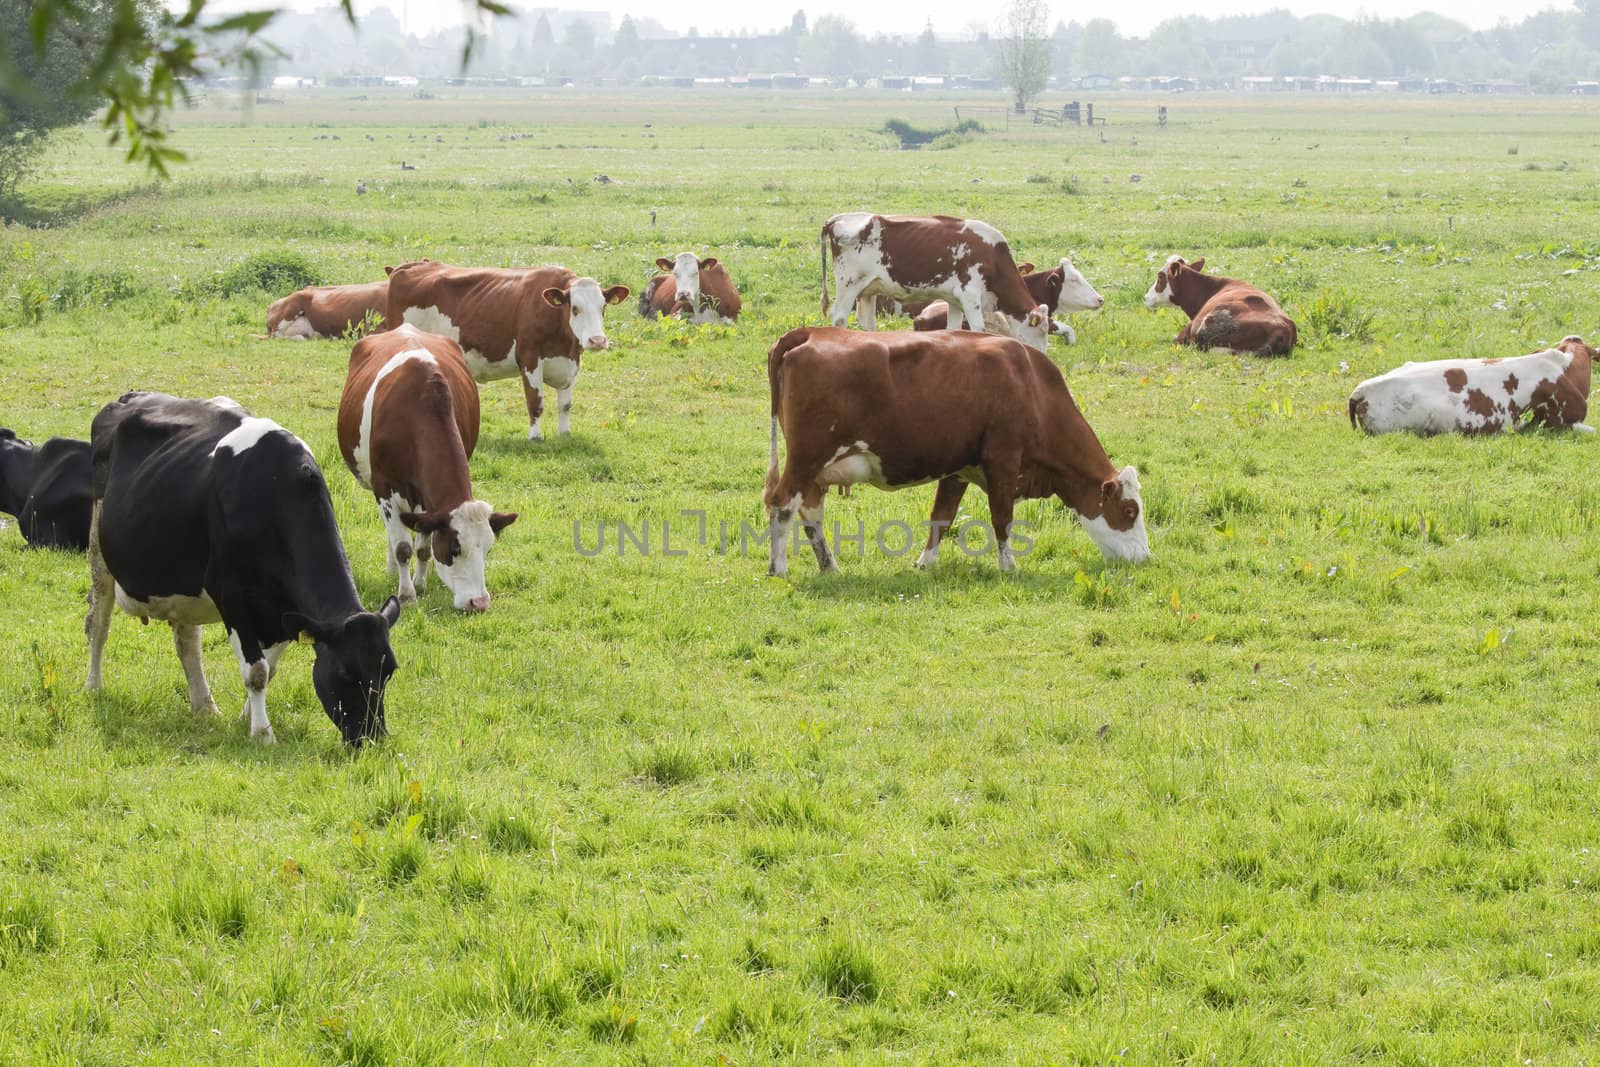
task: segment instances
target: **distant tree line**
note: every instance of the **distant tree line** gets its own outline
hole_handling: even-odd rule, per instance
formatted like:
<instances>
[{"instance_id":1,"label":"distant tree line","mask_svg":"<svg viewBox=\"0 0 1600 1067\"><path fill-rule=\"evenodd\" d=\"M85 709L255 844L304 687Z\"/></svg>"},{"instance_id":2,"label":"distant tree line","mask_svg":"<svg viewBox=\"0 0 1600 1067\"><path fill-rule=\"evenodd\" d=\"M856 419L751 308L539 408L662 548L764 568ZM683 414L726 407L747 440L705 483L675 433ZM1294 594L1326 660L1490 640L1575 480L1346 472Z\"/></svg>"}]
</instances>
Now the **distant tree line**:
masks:
<instances>
[{"instance_id":1,"label":"distant tree line","mask_svg":"<svg viewBox=\"0 0 1600 1067\"><path fill-rule=\"evenodd\" d=\"M1249 75L1334 75L1343 77L1529 81L1535 88L1556 88L1575 80L1600 79L1600 0L1577 0L1578 11L1547 11L1482 32L1435 13L1400 19L1295 16L1286 12L1218 18L1191 16L1166 20L1144 38L1125 37L1110 18L1055 23L1049 33L1048 71L1059 81L1095 74L1111 77L1165 75L1223 79ZM547 9L516 19L500 19L474 53L466 74L633 81L647 75L712 77L781 72L862 80L887 76L998 75L1007 54L1007 38L984 33L963 41L939 36L931 22L895 35L864 35L843 17L827 16L810 21L801 10L784 27L748 34L704 33L696 26L677 36L626 17L614 28L586 13ZM427 77L459 74L463 30L407 39L394 16L379 8L354 28L334 14L282 14L265 35L287 53L275 70L323 77L343 73L404 73Z\"/></svg>"}]
</instances>

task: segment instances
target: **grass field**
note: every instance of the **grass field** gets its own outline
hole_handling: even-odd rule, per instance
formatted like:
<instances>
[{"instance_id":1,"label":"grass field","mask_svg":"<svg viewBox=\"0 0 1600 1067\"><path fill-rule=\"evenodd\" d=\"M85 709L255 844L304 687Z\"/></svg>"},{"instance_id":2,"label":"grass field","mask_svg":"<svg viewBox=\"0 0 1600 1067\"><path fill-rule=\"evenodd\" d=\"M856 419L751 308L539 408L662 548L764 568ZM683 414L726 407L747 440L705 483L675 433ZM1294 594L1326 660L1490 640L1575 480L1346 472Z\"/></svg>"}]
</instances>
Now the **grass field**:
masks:
<instances>
[{"instance_id":1,"label":"grass field","mask_svg":"<svg viewBox=\"0 0 1600 1067\"><path fill-rule=\"evenodd\" d=\"M307 650L291 649L268 698L278 746L256 747L233 717L244 693L220 627L204 643L222 719L195 721L165 626L114 622L100 698L83 693L85 561L0 539L0 1060L18 1063L956 1062L1574 1064L1600 1060L1600 697L1595 439L1540 432L1496 439L1363 438L1344 415L1354 383L1410 359L1518 354L1599 326L1600 148L1590 101L1108 99L1106 133L1013 126L940 150L902 152L875 130L889 117L946 124L951 102L891 95L564 94L501 98L324 95L243 115L220 100L181 117L181 140L196 156L172 184L152 188L88 132L56 148L26 207L37 226L0 231L0 422L28 436L84 435L98 407L131 387L231 397L302 435L322 461L364 600L389 594L377 509L339 462L333 424L348 346L258 341L268 298L237 265L253 254L299 254L330 282L366 280L408 257L509 266L552 261L638 288L656 255L714 249L744 291L746 314L734 328L643 323L628 304L609 319L614 348L585 358L569 438L528 445L520 390L486 385L478 495L522 515L489 557L490 613L459 616L437 585L396 627L389 742L351 758L315 700ZM818 318L816 230L828 214L857 208L975 215L1001 227L1022 259L1073 258L1108 301L1051 351L1113 460L1141 469L1154 559L1111 568L1058 504L1024 504L1037 544L1013 576L952 551L929 573L869 548L823 578L803 552L785 581L766 579L764 555L718 551L716 524L758 523L767 444L765 350L786 328ZM1170 251L1273 290L1301 325L1302 348L1272 362L1176 349L1179 314L1145 310L1141 295ZM926 519L932 488L829 499L843 526ZM619 520L657 533L650 555L575 552ZM696 545L686 508L707 512L713 544ZM686 557L660 553L664 520Z\"/></svg>"}]
</instances>

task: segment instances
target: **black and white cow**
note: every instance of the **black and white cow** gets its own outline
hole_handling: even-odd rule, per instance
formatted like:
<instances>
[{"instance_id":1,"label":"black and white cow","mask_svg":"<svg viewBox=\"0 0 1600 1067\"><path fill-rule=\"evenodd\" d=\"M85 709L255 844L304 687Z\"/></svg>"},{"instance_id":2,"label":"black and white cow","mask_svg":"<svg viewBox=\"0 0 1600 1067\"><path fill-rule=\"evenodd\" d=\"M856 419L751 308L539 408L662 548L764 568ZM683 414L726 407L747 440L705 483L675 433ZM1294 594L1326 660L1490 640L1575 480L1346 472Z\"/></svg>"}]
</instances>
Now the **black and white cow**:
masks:
<instances>
[{"instance_id":1,"label":"black and white cow","mask_svg":"<svg viewBox=\"0 0 1600 1067\"><path fill-rule=\"evenodd\" d=\"M19 438L11 429L0 429L0 511L15 516L27 545L83 551L87 545L91 507L89 442L55 437L38 446Z\"/></svg>"},{"instance_id":2,"label":"black and white cow","mask_svg":"<svg viewBox=\"0 0 1600 1067\"><path fill-rule=\"evenodd\" d=\"M216 713L201 659L199 626L219 621L226 627L247 692L245 707L253 737L269 744L276 740L266 714L265 692L284 648L303 635L315 642L314 689L330 718L352 746L385 735L384 689L397 664L388 637L401 608L392 596L377 613L362 610L321 471L305 443L270 420L253 417L230 399L193 400L135 391L104 407L92 423L94 509L90 529L89 690L102 687L102 656L114 605L139 618L168 621L186 677L190 703L196 713Z\"/></svg>"}]
</instances>

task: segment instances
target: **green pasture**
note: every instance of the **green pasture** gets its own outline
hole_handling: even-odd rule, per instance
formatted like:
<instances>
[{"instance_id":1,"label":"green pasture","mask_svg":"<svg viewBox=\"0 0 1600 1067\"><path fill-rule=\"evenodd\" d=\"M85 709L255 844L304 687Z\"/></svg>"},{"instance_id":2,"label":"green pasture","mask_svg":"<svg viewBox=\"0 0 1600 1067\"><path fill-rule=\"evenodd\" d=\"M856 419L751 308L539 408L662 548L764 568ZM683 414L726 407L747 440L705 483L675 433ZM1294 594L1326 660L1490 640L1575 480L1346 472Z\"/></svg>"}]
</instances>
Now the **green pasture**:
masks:
<instances>
[{"instance_id":1,"label":"green pasture","mask_svg":"<svg viewBox=\"0 0 1600 1067\"><path fill-rule=\"evenodd\" d=\"M325 282L359 282L411 257L490 266L555 262L638 291L658 254L715 252L744 291L746 314L733 328L643 322L629 301L608 317L613 348L584 358L569 437L529 445L520 389L485 385L477 494L520 517L489 557L490 613L459 616L436 584L396 627L389 742L352 758L312 694L309 649L291 649L267 699L279 745L255 746L235 718L244 692L220 627L204 643L221 719L194 719L166 627L114 621L102 696L84 694L84 559L25 549L13 525L0 536L0 1061L20 1064L909 1063L1593 1063L1600 1058L1600 502L1594 437L1536 432L1493 439L1363 438L1345 418L1355 382L1411 359L1519 354L1600 327L1600 109L1587 100L1099 98L1105 131L1019 124L902 152L883 121L949 126L971 99L864 93L558 92L454 96L359 90L312 93L252 110L216 96L178 120L192 163L152 186L89 128L60 142L0 237L0 422L28 436L83 435L99 406L133 387L235 399L307 439L323 465L363 600L390 594L377 510L339 461L333 423L349 346L261 341L274 263L300 260ZM766 348L790 326L819 321L817 228L830 213L859 209L979 216L1004 230L1020 260L1071 257L1108 300L1050 350L1114 462L1141 470L1154 559L1111 567L1057 503L1019 506L1036 542L1013 576L950 548L928 573L872 544L879 524L925 520L933 488L828 498L828 520L869 537L826 578L799 552L787 580L767 579L764 551L738 552L738 524L759 526L767 447ZM1271 362L1175 348L1179 313L1146 311L1142 293L1172 251L1272 290L1301 325L1296 354ZM650 531L650 553L617 550L616 523ZM988 517L975 490L962 515Z\"/></svg>"}]
</instances>

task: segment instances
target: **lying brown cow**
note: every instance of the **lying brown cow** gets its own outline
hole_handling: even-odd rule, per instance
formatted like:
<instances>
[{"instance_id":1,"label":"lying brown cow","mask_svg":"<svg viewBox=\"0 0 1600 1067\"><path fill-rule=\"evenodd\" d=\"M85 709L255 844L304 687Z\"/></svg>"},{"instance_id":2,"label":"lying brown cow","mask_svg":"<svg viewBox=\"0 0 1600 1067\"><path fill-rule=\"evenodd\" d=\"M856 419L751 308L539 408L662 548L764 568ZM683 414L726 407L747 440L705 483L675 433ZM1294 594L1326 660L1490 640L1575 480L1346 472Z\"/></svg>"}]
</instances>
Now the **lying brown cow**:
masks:
<instances>
[{"instance_id":1,"label":"lying brown cow","mask_svg":"<svg viewBox=\"0 0 1600 1067\"><path fill-rule=\"evenodd\" d=\"M714 257L699 260L691 252L682 252L675 259L657 258L656 265L666 273L652 278L639 300L638 309L640 314L650 319L668 315L686 317L695 324L717 323L730 324L737 320L742 304L739 294L720 261Z\"/></svg>"},{"instance_id":2,"label":"lying brown cow","mask_svg":"<svg viewBox=\"0 0 1600 1067\"><path fill-rule=\"evenodd\" d=\"M480 433L478 392L457 342L404 325L363 339L354 346L337 417L338 438L344 460L361 485L374 493L388 536L388 573L399 574L399 600L412 601L424 588L430 560L458 610L484 611L490 604L485 578L485 557L500 532L517 518L516 513L502 513L473 498L468 462ZM413 553L418 561L414 586L411 573Z\"/></svg>"},{"instance_id":3,"label":"lying brown cow","mask_svg":"<svg viewBox=\"0 0 1600 1067\"><path fill-rule=\"evenodd\" d=\"M1011 534L1014 500L1055 495L1073 510L1108 560L1142 561L1150 555L1136 469L1116 469L1082 416L1056 366L1040 352L1013 339L959 331L862 333L833 327L803 327L785 334L769 352L771 407L771 457L764 498L771 522L770 572L786 574L787 542L797 511L822 571L838 570L822 531L826 487L864 482L889 490L938 481L927 544L917 566L932 565L969 482L987 490L1001 570L1014 568ZM778 434L782 429L787 457L779 475Z\"/></svg>"},{"instance_id":4,"label":"lying brown cow","mask_svg":"<svg viewBox=\"0 0 1600 1067\"><path fill-rule=\"evenodd\" d=\"M375 314L379 323L383 322L387 307L388 281L353 285L307 287L270 304L267 320L268 337L294 339L338 338L365 322L369 313Z\"/></svg>"},{"instance_id":5,"label":"lying brown cow","mask_svg":"<svg viewBox=\"0 0 1600 1067\"><path fill-rule=\"evenodd\" d=\"M1407 363L1387 373L1361 382L1351 394L1348 407L1351 424L1372 434L1405 431L1426 435L1450 432L1469 434L1496 433L1534 425L1592 433L1593 429L1585 424L1594 350L1576 335L1564 338L1555 348L1511 358L1453 359Z\"/></svg>"},{"instance_id":6,"label":"lying brown cow","mask_svg":"<svg viewBox=\"0 0 1600 1067\"><path fill-rule=\"evenodd\" d=\"M1204 257L1188 264L1180 257L1172 255L1145 296L1146 307L1177 306L1192 320L1174 340L1180 344L1191 344L1202 349L1219 348L1235 353L1267 356L1288 355L1297 341L1296 326L1274 299L1257 288L1239 280L1203 274Z\"/></svg>"},{"instance_id":7,"label":"lying brown cow","mask_svg":"<svg viewBox=\"0 0 1600 1067\"><path fill-rule=\"evenodd\" d=\"M542 390L547 384L557 388L559 433L568 434L573 389L583 352L607 348L603 316L606 306L620 303L629 295L629 287L618 285L602 290L597 282L559 266L510 269L488 268L459 268L425 260L388 268L390 279L388 322L408 323L459 342L473 377L480 383L521 375L530 424L528 439L541 440Z\"/></svg>"},{"instance_id":8,"label":"lying brown cow","mask_svg":"<svg viewBox=\"0 0 1600 1067\"><path fill-rule=\"evenodd\" d=\"M1062 258L1057 266L1047 271L1036 272L1032 263L1025 262L1017 267L1023 275L1024 283L1033 299L1047 307L1051 317L1049 332L1062 335L1068 344L1075 344L1076 334L1070 325L1053 317L1063 305L1066 311L1095 310L1103 306L1104 300L1067 258ZM946 329L948 318L948 304L944 301L934 301L914 317L913 328L921 332Z\"/></svg>"}]
</instances>

